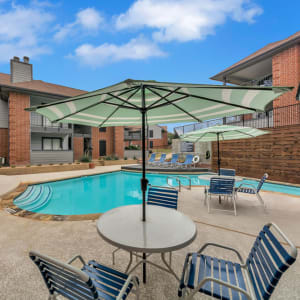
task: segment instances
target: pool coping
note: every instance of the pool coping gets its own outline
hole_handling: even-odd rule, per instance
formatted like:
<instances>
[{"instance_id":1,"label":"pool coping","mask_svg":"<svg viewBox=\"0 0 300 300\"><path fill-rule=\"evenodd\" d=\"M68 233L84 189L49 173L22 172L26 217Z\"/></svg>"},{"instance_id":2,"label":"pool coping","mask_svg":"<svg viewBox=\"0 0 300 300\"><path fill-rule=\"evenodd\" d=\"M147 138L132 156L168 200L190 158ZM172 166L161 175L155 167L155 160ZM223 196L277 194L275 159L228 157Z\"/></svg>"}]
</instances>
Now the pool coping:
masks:
<instances>
[{"instance_id":1,"label":"pool coping","mask_svg":"<svg viewBox=\"0 0 300 300\"><path fill-rule=\"evenodd\" d=\"M103 213L86 214L74 215L60 215L44 214L30 211L22 209L17 206L13 203L14 199L19 196L26 191L27 187L31 185L41 184L50 182L54 182L73 179L84 177L101 175L119 172L132 172L136 173L138 171L121 170L116 170L104 172L95 173L95 174L75 176L68 176L68 177L44 181L27 182L21 183L13 190L1 196L0 205L0 209L4 210L13 216L23 217L28 218L35 220L48 221L73 221L94 220L98 219ZM281 192L271 191L261 189L262 192L272 193L290 196L300 198L300 195L293 195ZM289 184L276 181L272 181L268 180L268 182L277 184L286 185L293 185L300 188L300 184ZM247 177L243 178L253 180L260 181L256 178ZM203 187L206 185L195 185L192 187ZM160 172L158 173L165 174L179 174L177 173L166 173ZM195 174L186 172L185 175L195 175ZM150 171L149 173L157 174L158 172L152 172Z\"/></svg>"}]
</instances>

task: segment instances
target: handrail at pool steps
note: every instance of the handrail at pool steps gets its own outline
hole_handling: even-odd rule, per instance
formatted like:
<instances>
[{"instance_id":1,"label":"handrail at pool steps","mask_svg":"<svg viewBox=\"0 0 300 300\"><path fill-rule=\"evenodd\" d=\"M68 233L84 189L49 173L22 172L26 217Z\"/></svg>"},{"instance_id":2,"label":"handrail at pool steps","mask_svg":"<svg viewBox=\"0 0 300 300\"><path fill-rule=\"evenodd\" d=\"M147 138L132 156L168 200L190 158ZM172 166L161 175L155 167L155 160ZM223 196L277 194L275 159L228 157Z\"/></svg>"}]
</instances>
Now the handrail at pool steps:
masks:
<instances>
[{"instance_id":1,"label":"handrail at pool steps","mask_svg":"<svg viewBox=\"0 0 300 300\"><path fill-rule=\"evenodd\" d=\"M179 191L180 193L182 188L186 188L187 190L191 190L191 178L187 176L181 175L177 175L179 176L167 176L166 179L167 183L170 187L177 188L177 187L175 187L171 184L170 183L170 178L172 184L172 180L175 180L178 184L178 191ZM189 184L187 185L183 185L181 180L180 179L180 178L184 178L184 179L188 180Z\"/></svg>"}]
</instances>

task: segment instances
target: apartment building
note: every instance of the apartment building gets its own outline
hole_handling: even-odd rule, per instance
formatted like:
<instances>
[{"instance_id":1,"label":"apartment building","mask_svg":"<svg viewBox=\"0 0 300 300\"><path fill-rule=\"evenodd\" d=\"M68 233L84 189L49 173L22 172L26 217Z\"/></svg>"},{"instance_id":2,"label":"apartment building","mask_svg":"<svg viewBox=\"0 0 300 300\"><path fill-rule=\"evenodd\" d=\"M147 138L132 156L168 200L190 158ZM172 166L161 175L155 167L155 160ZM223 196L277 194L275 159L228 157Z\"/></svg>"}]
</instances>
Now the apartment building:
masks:
<instances>
[{"instance_id":1,"label":"apartment building","mask_svg":"<svg viewBox=\"0 0 300 300\"><path fill-rule=\"evenodd\" d=\"M271 43L244 58L210 78L222 82L225 84L229 83L238 85L249 86L257 85L260 86L294 86L293 91L286 93L273 101L273 106L268 107L270 111L274 110L271 120L274 126L279 126L296 124L300 123L299 101L300 99L300 31L299 31L285 39ZM251 116L246 116L246 118L251 118Z\"/></svg>"},{"instance_id":2,"label":"apartment building","mask_svg":"<svg viewBox=\"0 0 300 300\"><path fill-rule=\"evenodd\" d=\"M0 157L5 159L6 164L15 165L41 164L54 163L65 163L80 159L87 151L92 154L93 159L97 159L100 154L100 150L107 155L114 154L123 158L124 148L124 127L101 128L59 123L51 123L44 117L33 112L23 110L33 105L44 104L64 99L68 97L74 96L87 92L81 90L33 79L33 67L30 63L28 57L24 57L22 62L17 56L10 60L10 74L0 73Z\"/></svg>"}]
</instances>

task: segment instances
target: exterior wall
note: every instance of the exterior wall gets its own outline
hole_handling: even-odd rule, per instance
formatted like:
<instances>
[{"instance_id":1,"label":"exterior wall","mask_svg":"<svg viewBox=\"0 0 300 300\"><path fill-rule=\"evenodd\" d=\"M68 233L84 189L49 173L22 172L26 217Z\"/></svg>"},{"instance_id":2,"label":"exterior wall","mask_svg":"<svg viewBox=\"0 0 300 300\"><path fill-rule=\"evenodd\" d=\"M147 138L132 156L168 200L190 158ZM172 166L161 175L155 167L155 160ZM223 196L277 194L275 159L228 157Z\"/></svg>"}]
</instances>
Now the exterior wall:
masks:
<instances>
[{"instance_id":1,"label":"exterior wall","mask_svg":"<svg viewBox=\"0 0 300 300\"><path fill-rule=\"evenodd\" d=\"M114 127L114 151L115 155L119 157L119 158L123 158L124 156L124 127L118 126L120 127Z\"/></svg>"},{"instance_id":2,"label":"exterior wall","mask_svg":"<svg viewBox=\"0 0 300 300\"><path fill-rule=\"evenodd\" d=\"M269 179L280 181L300 184L300 124L296 125L270 129L267 130L272 133L258 137L246 139L225 141L220 142L221 164L222 167L235 169L238 175L257 178L261 177L265 173L269 173ZM212 150L213 154L212 165L213 169L217 170L217 143L213 142Z\"/></svg>"},{"instance_id":3,"label":"exterior wall","mask_svg":"<svg viewBox=\"0 0 300 300\"><path fill-rule=\"evenodd\" d=\"M125 158L131 159L135 158L136 159L140 159L142 158L142 154L141 150L124 150L124 158L127 157ZM148 157L148 151L146 151L146 157Z\"/></svg>"},{"instance_id":4,"label":"exterior wall","mask_svg":"<svg viewBox=\"0 0 300 300\"><path fill-rule=\"evenodd\" d=\"M300 44L299 44L285 50L274 56L273 55L272 62L273 84L275 86L292 86L294 87L293 91L287 93L274 100L273 105L275 108L294 104L298 103L296 99L296 95L299 83L300 83ZM287 124L287 119L290 119L289 122L291 124L295 124L299 123L300 119L300 115L297 110L293 110L293 114L286 114L280 113L280 109L274 116L274 126L280 126L280 123Z\"/></svg>"},{"instance_id":5,"label":"exterior wall","mask_svg":"<svg viewBox=\"0 0 300 300\"><path fill-rule=\"evenodd\" d=\"M93 149L92 154L92 158L94 159L98 159L100 151L99 146L99 141L101 140L105 140L106 142L106 155L112 155L114 152L114 141L115 143L114 136L115 136L114 131L114 127L108 127L106 128L106 132L99 132L99 128L97 127L92 127L92 147ZM120 143L119 141L116 142Z\"/></svg>"},{"instance_id":6,"label":"exterior wall","mask_svg":"<svg viewBox=\"0 0 300 300\"><path fill-rule=\"evenodd\" d=\"M83 137L74 137L73 140L73 146L74 156L74 160L80 160L80 159L84 154L84 146Z\"/></svg>"},{"instance_id":7,"label":"exterior wall","mask_svg":"<svg viewBox=\"0 0 300 300\"><path fill-rule=\"evenodd\" d=\"M60 163L69 163L73 162L73 151L69 151L65 150L67 151L32 151L31 154L31 164L41 164Z\"/></svg>"},{"instance_id":8,"label":"exterior wall","mask_svg":"<svg viewBox=\"0 0 300 300\"><path fill-rule=\"evenodd\" d=\"M5 100L0 99L0 128L8 128L8 102L4 101Z\"/></svg>"},{"instance_id":9,"label":"exterior wall","mask_svg":"<svg viewBox=\"0 0 300 300\"><path fill-rule=\"evenodd\" d=\"M8 129L6 128L0 128L0 157L5 157L5 158L7 162L8 156Z\"/></svg>"},{"instance_id":10,"label":"exterior wall","mask_svg":"<svg viewBox=\"0 0 300 300\"><path fill-rule=\"evenodd\" d=\"M9 97L9 159L10 165L25 165L30 163L30 112L25 111L24 109L30 107L30 96L28 95L12 92L10 92Z\"/></svg>"}]
</instances>

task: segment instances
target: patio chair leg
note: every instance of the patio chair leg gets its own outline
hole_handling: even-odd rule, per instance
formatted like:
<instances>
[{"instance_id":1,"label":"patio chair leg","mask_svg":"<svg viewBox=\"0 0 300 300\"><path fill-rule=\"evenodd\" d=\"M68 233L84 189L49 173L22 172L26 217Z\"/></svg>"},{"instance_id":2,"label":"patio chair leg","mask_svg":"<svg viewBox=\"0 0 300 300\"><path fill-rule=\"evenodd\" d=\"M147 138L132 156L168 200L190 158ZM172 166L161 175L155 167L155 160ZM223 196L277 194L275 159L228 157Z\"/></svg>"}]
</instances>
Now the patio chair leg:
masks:
<instances>
[{"instance_id":1,"label":"patio chair leg","mask_svg":"<svg viewBox=\"0 0 300 300\"><path fill-rule=\"evenodd\" d=\"M169 252L169 263L171 267L172 261L172 252Z\"/></svg>"},{"instance_id":2,"label":"patio chair leg","mask_svg":"<svg viewBox=\"0 0 300 300\"><path fill-rule=\"evenodd\" d=\"M208 213L210 213L210 206L211 196L210 194L207 202Z\"/></svg>"},{"instance_id":3,"label":"patio chair leg","mask_svg":"<svg viewBox=\"0 0 300 300\"><path fill-rule=\"evenodd\" d=\"M258 199L262 206L263 206L264 210L266 210L266 206L262 198L259 193L256 193L256 195Z\"/></svg>"},{"instance_id":4,"label":"patio chair leg","mask_svg":"<svg viewBox=\"0 0 300 300\"><path fill-rule=\"evenodd\" d=\"M236 203L234 195L232 196L232 200L234 208L234 215L237 216L236 207Z\"/></svg>"}]
</instances>

